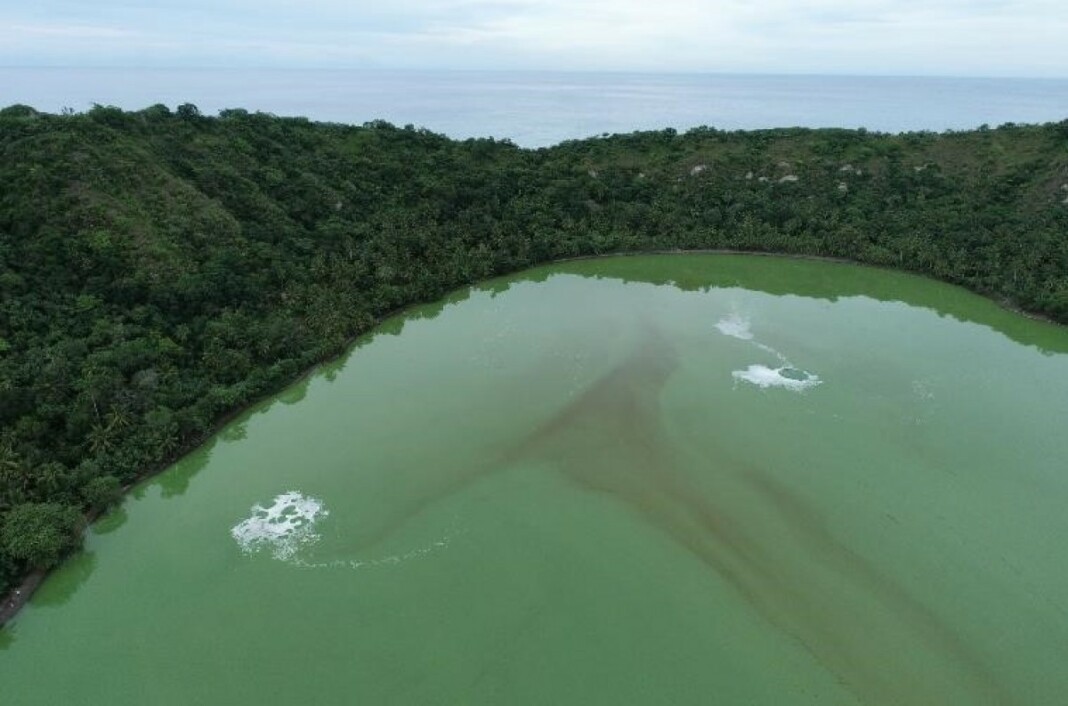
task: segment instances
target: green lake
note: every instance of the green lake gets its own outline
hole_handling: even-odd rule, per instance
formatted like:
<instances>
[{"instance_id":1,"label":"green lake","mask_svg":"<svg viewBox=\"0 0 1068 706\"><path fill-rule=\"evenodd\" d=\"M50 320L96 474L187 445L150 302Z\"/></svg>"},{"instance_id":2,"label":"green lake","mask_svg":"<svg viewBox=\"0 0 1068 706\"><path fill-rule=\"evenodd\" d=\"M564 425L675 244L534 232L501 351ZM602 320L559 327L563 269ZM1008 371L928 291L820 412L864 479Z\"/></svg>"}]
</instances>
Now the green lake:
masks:
<instances>
[{"instance_id":1,"label":"green lake","mask_svg":"<svg viewBox=\"0 0 1068 706\"><path fill-rule=\"evenodd\" d=\"M489 282L386 322L344 357L242 415L208 444L137 488L120 508L94 525L82 552L53 573L29 605L0 635L0 702L6 705L397 704L1054 705L1068 696L1068 330L1024 318L960 289L908 275L840 264L755 256L665 255L575 261Z\"/></svg>"}]
</instances>

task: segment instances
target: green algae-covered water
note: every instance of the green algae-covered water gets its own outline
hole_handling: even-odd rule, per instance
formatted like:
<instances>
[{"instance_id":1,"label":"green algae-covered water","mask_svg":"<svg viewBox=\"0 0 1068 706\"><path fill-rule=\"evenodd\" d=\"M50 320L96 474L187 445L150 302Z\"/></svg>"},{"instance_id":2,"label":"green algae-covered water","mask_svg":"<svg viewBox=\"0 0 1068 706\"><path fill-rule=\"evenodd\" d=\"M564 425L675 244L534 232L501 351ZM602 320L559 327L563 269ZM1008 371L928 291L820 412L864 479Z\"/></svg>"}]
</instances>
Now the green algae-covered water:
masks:
<instances>
[{"instance_id":1,"label":"green algae-covered water","mask_svg":"<svg viewBox=\"0 0 1068 706\"><path fill-rule=\"evenodd\" d=\"M0 702L7 704L844 704L1062 704L1068 686L1068 330L1015 316L970 293L912 276L837 264L758 257L687 255L602 259L551 266L486 284L388 322L344 358L247 413L205 446L136 490L120 509L93 526L85 550L52 575L24 612L0 634Z\"/></svg>"}]
</instances>

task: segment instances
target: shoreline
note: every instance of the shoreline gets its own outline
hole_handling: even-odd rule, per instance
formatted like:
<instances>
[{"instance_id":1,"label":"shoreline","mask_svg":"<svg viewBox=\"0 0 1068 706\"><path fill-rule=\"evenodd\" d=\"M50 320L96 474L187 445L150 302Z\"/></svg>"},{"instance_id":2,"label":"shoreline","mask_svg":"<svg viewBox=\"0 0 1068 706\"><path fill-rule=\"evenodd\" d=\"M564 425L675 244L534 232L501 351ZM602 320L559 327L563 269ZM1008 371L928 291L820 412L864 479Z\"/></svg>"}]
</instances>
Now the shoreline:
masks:
<instances>
[{"instance_id":1,"label":"shoreline","mask_svg":"<svg viewBox=\"0 0 1068 706\"><path fill-rule=\"evenodd\" d=\"M658 255L693 255L698 254L759 256L843 264L908 274L960 288L984 298L1006 311L1034 321L1051 324L1064 329L1068 326L1043 315L1021 309L1010 301L1000 300L972 289L912 270L878 265L830 256L730 249L655 249L584 255L556 259L530 265L521 269L457 286L431 301L413 302L389 311L377 318L367 329L359 331L347 338L338 351L316 362L276 388L245 403L219 417L204 434L179 447L159 463L147 469L132 481L122 487L122 498L116 505L104 510L94 510L84 516L82 536L101 515L121 505L132 488L158 475L221 432L223 428L243 414L286 389L310 377L323 366L334 363L350 353L359 338L372 332L387 321L414 308L438 301L464 289L538 268L571 262L617 257L628 257ZM53 570L64 563L65 559L54 567L47 569L34 569L7 594L0 596L0 631L30 602L36 591Z\"/></svg>"}]
</instances>

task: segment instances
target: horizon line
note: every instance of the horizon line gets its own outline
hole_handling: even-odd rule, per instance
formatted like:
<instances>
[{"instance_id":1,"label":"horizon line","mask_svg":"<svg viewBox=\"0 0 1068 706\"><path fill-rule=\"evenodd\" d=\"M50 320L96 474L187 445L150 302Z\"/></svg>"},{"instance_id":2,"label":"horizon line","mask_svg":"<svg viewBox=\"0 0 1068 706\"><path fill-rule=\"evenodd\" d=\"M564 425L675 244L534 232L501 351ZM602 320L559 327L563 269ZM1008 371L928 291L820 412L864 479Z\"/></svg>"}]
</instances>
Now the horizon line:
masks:
<instances>
[{"instance_id":1,"label":"horizon line","mask_svg":"<svg viewBox=\"0 0 1068 706\"><path fill-rule=\"evenodd\" d=\"M1068 82L1068 75L980 74L931 74L873 72L781 71L678 70L620 69L593 69L483 68L396 67L374 66L355 66L341 67L319 66L234 66L230 65L162 66L95 65L83 66L61 64L17 65L0 65L0 70L57 70L153 72L160 71L218 71L235 72L258 71L291 72L382 73L499 74L614 75L647 76L706 76L760 78L859 78L884 79L1018 80Z\"/></svg>"}]
</instances>

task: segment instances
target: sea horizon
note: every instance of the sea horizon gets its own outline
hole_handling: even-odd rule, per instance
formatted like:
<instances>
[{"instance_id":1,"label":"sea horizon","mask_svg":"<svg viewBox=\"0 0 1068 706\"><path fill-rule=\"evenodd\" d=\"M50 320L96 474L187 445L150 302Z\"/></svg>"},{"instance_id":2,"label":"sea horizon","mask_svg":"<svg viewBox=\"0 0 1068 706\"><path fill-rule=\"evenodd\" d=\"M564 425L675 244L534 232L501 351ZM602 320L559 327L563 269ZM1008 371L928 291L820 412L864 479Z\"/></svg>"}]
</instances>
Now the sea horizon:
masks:
<instances>
[{"instance_id":1,"label":"sea horizon","mask_svg":"<svg viewBox=\"0 0 1068 706\"><path fill-rule=\"evenodd\" d=\"M236 108L334 123L361 124L375 120L414 126L459 139L491 137L534 148L593 136L672 128L682 131L703 126L726 130L782 128L858 128L887 133L960 130L1011 123L1026 124L1057 122L1068 118L1068 78L814 74L778 74L477 69L136 68L0 67L0 105L25 104L46 112L83 111L98 103L135 111L159 103L172 107L184 103L196 104L205 115Z\"/></svg>"},{"instance_id":2,"label":"sea horizon","mask_svg":"<svg viewBox=\"0 0 1068 706\"><path fill-rule=\"evenodd\" d=\"M1007 74L961 74L801 71L797 72L775 71L687 70L609 69L574 69L558 68L546 69L524 68L417 67L355 66L348 67L326 66L275 66L267 65L253 66L199 65L167 65L132 67L119 64L106 64L79 66L67 64L34 65L0 64L0 70L68 70L91 71L135 71L139 72L170 71L276 72L390 73L517 74L606 75L749 77L804 77L938 79L957 80L1011 80L1068 82L1068 76Z\"/></svg>"}]
</instances>

